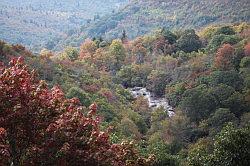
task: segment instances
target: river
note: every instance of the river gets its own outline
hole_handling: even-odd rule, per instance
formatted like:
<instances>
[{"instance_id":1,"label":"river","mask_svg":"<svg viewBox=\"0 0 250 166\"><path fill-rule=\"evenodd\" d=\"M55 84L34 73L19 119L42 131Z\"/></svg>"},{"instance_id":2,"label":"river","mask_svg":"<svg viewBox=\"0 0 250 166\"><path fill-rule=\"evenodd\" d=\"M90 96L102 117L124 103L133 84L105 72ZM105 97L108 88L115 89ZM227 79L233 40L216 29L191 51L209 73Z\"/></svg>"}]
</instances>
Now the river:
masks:
<instances>
[{"instance_id":1,"label":"river","mask_svg":"<svg viewBox=\"0 0 250 166\"><path fill-rule=\"evenodd\" d=\"M169 118L170 117L171 117L175 115L173 108L169 105L167 100L164 98L155 97L154 95L145 88L141 87L133 87L135 88L130 88L128 89L134 98L136 98L140 96L142 96L146 99L147 99L149 107L153 109L153 110L158 108L162 107L166 110L164 111L168 111Z\"/></svg>"}]
</instances>

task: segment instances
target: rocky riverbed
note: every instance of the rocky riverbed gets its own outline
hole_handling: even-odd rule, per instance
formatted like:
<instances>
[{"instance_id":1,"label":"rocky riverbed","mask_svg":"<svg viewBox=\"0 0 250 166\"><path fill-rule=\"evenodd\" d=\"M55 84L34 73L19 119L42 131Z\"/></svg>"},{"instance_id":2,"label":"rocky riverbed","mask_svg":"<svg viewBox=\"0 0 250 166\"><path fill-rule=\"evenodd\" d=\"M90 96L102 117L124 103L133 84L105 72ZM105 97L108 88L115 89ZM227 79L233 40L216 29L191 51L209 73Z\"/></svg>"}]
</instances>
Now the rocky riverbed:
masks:
<instances>
[{"instance_id":1,"label":"rocky riverbed","mask_svg":"<svg viewBox=\"0 0 250 166\"><path fill-rule=\"evenodd\" d=\"M150 108L155 109L161 107L163 107L167 112L168 110L168 114L170 118L171 117L174 116L175 112L174 114L173 108L169 105L167 100L164 98L160 98L156 97L150 92L145 88L141 87L133 87L135 88L130 88L128 89L134 98L136 98L140 96L142 96L146 99L148 100L148 104Z\"/></svg>"}]
</instances>

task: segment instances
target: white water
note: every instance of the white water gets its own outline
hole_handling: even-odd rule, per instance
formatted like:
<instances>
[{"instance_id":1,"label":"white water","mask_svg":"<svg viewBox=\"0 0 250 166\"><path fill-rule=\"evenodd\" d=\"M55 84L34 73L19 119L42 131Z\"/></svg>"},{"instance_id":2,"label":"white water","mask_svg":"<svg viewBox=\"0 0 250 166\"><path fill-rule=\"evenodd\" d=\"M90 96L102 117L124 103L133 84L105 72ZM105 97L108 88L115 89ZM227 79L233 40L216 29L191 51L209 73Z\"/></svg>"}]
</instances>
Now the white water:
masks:
<instances>
[{"instance_id":1,"label":"white water","mask_svg":"<svg viewBox=\"0 0 250 166\"><path fill-rule=\"evenodd\" d=\"M135 88L130 88L128 89L134 98L136 98L140 96L142 96L146 99L148 100L148 104L150 108L155 109L161 107L163 107L167 112L168 110L168 114L170 118L171 117L175 115L175 114L172 107L168 104L168 101L164 98L158 98L153 96L155 95L152 95L149 91L148 92L146 88L140 87L133 87Z\"/></svg>"}]
</instances>

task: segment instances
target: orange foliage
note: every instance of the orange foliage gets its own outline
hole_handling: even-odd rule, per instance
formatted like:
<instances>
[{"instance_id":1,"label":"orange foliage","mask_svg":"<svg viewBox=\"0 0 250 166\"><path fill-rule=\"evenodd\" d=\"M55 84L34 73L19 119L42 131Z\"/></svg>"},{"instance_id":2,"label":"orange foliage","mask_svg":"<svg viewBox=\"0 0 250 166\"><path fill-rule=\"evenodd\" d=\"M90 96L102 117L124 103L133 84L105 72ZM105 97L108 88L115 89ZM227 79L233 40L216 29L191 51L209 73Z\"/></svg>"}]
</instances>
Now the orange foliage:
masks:
<instances>
[{"instance_id":1,"label":"orange foliage","mask_svg":"<svg viewBox=\"0 0 250 166\"><path fill-rule=\"evenodd\" d=\"M164 55L171 54L174 50L174 46L170 44L166 39L165 41L165 39L162 35L162 37L157 38L157 40L155 40L154 45L154 52L158 53L159 54L166 54Z\"/></svg>"},{"instance_id":2,"label":"orange foliage","mask_svg":"<svg viewBox=\"0 0 250 166\"><path fill-rule=\"evenodd\" d=\"M144 47L142 43L138 43L135 45L134 46L132 50L132 53L135 55L136 59L137 60L135 60L137 64L140 64L144 62L144 57L146 56L147 52L146 48Z\"/></svg>"},{"instance_id":3,"label":"orange foliage","mask_svg":"<svg viewBox=\"0 0 250 166\"><path fill-rule=\"evenodd\" d=\"M133 103L133 110L139 113L143 113L144 114L150 111L149 104L148 106L148 101L143 97L138 97Z\"/></svg>"},{"instance_id":4,"label":"orange foliage","mask_svg":"<svg viewBox=\"0 0 250 166\"><path fill-rule=\"evenodd\" d=\"M94 55L97 48L96 44L90 39L86 39L82 45L81 44L80 51L80 58L90 57L94 57L92 56Z\"/></svg>"},{"instance_id":5,"label":"orange foliage","mask_svg":"<svg viewBox=\"0 0 250 166\"><path fill-rule=\"evenodd\" d=\"M113 92L107 89L102 89L100 92L101 95L106 98L109 102L113 102L115 98L115 95L114 97Z\"/></svg>"},{"instance_id":6,"label":"orange foliage","mask_svg":"<svg viewBox=\"0 0 250 166\"><path fill-rule=\"evenodd\" d=\"M226 70L230 69L232 66L231 62L234 54L234 48L229 44L225 44L220 48L219 48L216 54L214 62L214 65L217 69Z\"/></svg>"},{"instance_id":7,"label":"orange foliage","mask_svg":"<svg viewBox=\"0 0 250 166\"><path fill-rule=\"evenodd\" d=\"M112 144L109 139L109 131L100 131L100 122L96 114L97 110L97 106L94 102L88 109L80 105L79 99L75 98L67 99L59 87L55 87L50 90L44 81L39 81L35 75L35 73L28 70L28 66L24 65L22 57L11 61L9 68L3 68L0 74L0 141L0 165L58 165L62 166L85 165L99 165L122 166L127 165L136 166L140 165L145 166L152 165L155 159L153 155L148 158L141 157L135 148L132 142L130 143Z\"/></svg>"},{"instance_id":8,"label":"orange foliage","mask_svg":"<svg viewBox=\"0 0 250 166\"><path fill-rule=\"evenodd\" d=\"M84 85L82 88L87 92L91 93L95 93L99 91L100 89L100 85L96 84L93 84L89 85Z\"/></svg>"},{"instance_id":9,"label":"orange foliage","mask_svg":"<svg viewBox=\"0 0 250 166\"><path fill-rule=\"evenodd\" d=\"M245 47L244 54L245 52L245 56L250 56L250 43L248 43Z\"/></svg>"}]
</instances>

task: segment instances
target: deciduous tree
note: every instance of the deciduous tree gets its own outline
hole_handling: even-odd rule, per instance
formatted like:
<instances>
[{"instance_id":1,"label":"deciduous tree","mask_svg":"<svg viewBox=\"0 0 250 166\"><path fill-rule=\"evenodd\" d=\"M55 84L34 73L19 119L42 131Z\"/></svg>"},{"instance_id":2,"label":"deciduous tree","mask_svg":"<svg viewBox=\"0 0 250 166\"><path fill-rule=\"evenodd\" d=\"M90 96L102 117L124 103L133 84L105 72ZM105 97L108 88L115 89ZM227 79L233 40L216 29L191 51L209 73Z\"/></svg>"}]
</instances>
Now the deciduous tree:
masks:
<instances>
[{"instance_id":1,"label":"deciduous tree","mask_svg":"<svg viewBox=\"0 0 250 166\"><path fill-rule=\"evenodd\" d=\"M34 71L30 72L24 64L21 58L12 60L10 68L2 67L0 75L0 142L1 144L0 165L11 162L15 165L112 165L116 166L131 165L151 165L155 157L151 157L147 159L140 157L138 152L134 149L134 145L129 143L117 144L112 144L109 140L109 133L100 131L99 126L100 121L96 115L97 109L97 105L93 104L87 109L81 106L78 98L66 99L59 87L55 87L50 90L47 88L46 83L37 79Z\"/></svg>"},{"instance_id":2,"label":"deciduous tree","mask_svg":"<svg viewBox=\"0 0 250 166\"><path fill-rule=\"evenodd\" d=\"M250 43L249 43L245 46L244 50L245 56L250 56Z\"/></svg>"},{"instance_id":3,"label":"deciduous tree","mask_svg":"<svg viewBox=\"0 0 250 166\"><path fill-rule=\"evenodd\" d=\"M199 36L196 35L194 30L186 30L182 35L177 41L177 47L181 50L185 52L189 52L196 51L201 48L202 44L200 40L199 41Z\"/></svg>"},{"instance_id":4,"label":"deciduous tree","mask_svg":"<svg viewBox=\"0 0 250 166\"><path fill-rule=\"evenodd\" d=\"M224 45L217 51L214 62L214 65L217 69L222 70L227 70L231 69L233 65L232 62L234 54L234 49L230 44L226 44Z\"/></svg>"}]
</instances>

